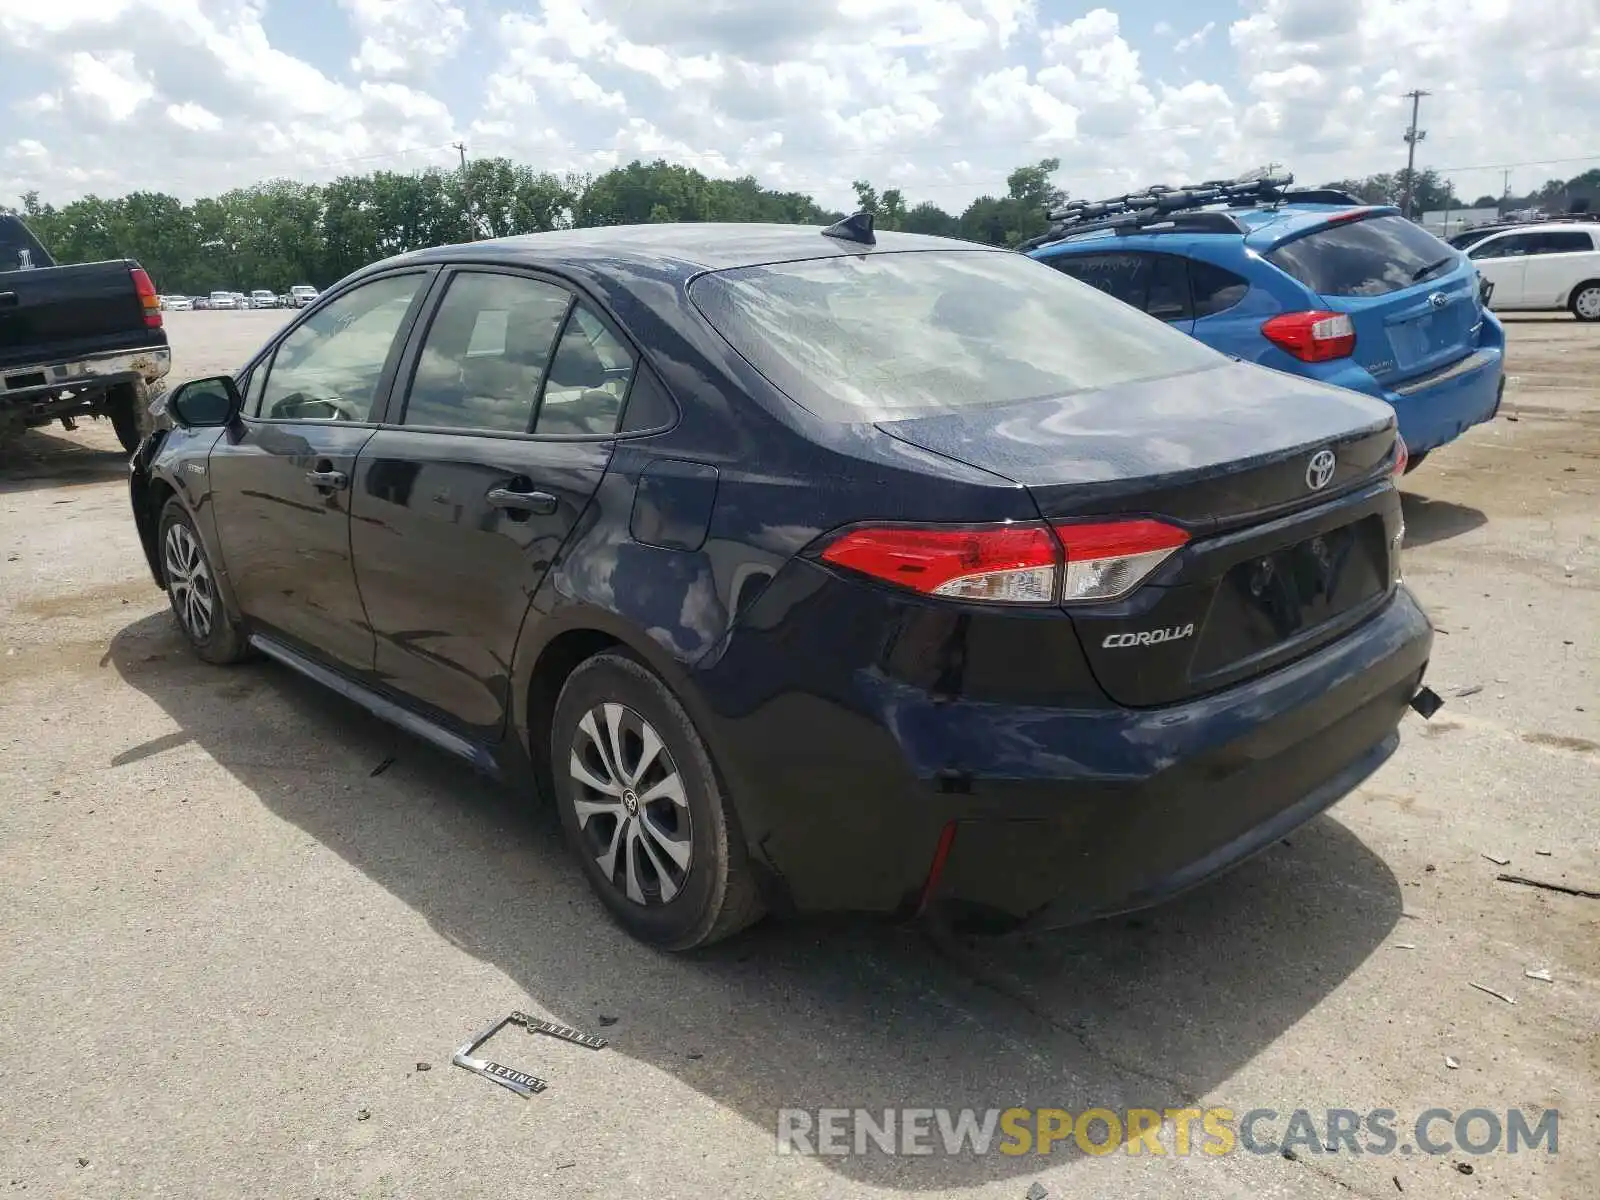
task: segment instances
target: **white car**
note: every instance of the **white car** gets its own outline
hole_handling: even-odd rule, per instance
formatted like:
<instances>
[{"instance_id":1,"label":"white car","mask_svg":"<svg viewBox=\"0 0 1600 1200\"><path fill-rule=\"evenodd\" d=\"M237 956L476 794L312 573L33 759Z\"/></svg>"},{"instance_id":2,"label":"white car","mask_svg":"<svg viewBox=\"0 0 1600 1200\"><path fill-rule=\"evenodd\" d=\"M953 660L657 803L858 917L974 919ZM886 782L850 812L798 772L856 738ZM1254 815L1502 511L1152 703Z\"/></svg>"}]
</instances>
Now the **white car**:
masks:
<instances>
[{"instance_id":1,"label":"white car","mask_svg":"<svg viewBox=\"0 0 1600 1200\"><path fill-rule=\"evenodd\" d=\"M163 298L163 307L169 311L192 311L192 302L187 296L168 296Z\"/></svg>"},{"instance_id":2,"label":"white car","mask_svg":"<svg viewBox=\"0 0 1600 1200\"><path fill-rule=\"evenodd\" d=\"M234 309L237 305L235 294L231 292L218 290L211 293L209 299L209 307L213 309Z\"/></svg>"},{"instance_id":3,"label":"white car","mask_svg":"<svg viewBox=\"0 0 1600 1200\"><path fill-rule=\"evenodd\" d=\"M303 308L315 301L319 295L318 290L310 285L293 285L290 290L293 306L297 308Z\"/></svg>"},{"instance_id":4,"label":"white car","mask_svg":"<svg viewBox=\"0 0 1600 1200\"><path fill-rule=\"evenodd\" d=\"M261 309L276 308L278 301L275 293L265 289L258 289L249 294L249 307L253 309Z\"/></svg>"},{"instance_id":5,"label":"white car","mask_svg":"<svg viewBox=\"0 0 1600 1200\"><path fill-rule=\"evenodd\" d=\"M1568 309L1581 321L1600 321L1600 225L1574 222L1544 222L1534 225L1495 233L1472 245L1466 252L1483 279L1494 285L1490 306L1496 311L1552 311Z\"/></svg>"}]
</instances>

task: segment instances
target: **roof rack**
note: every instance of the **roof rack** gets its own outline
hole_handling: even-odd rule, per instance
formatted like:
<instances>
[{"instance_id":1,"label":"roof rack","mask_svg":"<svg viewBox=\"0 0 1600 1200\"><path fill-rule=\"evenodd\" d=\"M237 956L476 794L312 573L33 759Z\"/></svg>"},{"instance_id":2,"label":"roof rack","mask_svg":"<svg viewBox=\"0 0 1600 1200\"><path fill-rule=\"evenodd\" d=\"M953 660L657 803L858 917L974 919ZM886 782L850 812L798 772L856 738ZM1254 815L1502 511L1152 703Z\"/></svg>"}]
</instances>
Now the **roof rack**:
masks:
<instances>
[{"instance_id":1,"label":"roof rack","mask_svg":"<svg viewBox=\"0 0 1600 1200\"><path fill-rule=\"evenodd\" d=\"M1074 201L1048 214L1052 224L1048 232L1021 244L1022 251L1081 234L1108 229L1124 232L1245 232L1245 227L1226 210L1294 200L1310 203L1361 204L1358 199L1330 188L1295 192L1288 190L1294 176L1286 174L1247 179L1205 181L1176 188L1158 185L1098 202ZM1208 208L1220 204L1224 209Z\"/></svg>"}]
</instances>

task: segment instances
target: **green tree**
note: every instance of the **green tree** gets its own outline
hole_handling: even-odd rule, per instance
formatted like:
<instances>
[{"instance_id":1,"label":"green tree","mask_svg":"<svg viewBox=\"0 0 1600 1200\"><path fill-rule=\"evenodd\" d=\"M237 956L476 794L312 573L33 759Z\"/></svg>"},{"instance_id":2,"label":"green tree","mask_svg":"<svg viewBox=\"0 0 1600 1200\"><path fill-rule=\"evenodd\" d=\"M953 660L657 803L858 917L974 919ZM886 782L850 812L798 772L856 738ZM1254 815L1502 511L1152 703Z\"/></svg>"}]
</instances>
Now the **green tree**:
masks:
<instances>
[{"instance_id":1,"label":"green tree","mask_svg":"<svg viewBox=\"0 0 1600 1200\"><path fill-rule=\"evenodd\" d=\"M1049 226L1048 213L1066 201L1068 193L1054 185L1052 178L1061 165L1059 159L1049 157L1036 164L1017 168L1008 177L1005 197L982 196L972 202L959 218L960 237L999 246L1012 246L1046 231Z\"/></svg>"},{"instance_id":2,"label":"green tree","mask_svg":"<svg viewBox=\"0 0 1600 1200\"><path fill-rule=\"evenodd\" d=\"M923 201L906 212L900 227L907 232L949 237L959 236L960 226L958 219L931 202Z\"/></svg>"}]
</instances>

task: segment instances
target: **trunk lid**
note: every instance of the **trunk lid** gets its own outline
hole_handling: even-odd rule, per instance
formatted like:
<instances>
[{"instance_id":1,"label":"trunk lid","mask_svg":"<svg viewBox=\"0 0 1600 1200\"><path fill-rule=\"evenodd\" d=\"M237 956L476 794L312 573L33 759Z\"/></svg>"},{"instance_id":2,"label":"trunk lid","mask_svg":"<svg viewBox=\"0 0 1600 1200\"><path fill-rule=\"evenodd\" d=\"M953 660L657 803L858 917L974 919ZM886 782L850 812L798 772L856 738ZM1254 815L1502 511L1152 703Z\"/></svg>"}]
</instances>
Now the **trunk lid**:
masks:
<instances>
[{"instance_id":1,"label":"trunk lid","mask_svg":"<svg viewBox=\"0 0 1600 1200\"><path fill-rule=\"evenodd\" d=\"M1362 395L1252 366L1227 363L1212 369L1077 395L879 422L878 429L898 439L1002 476L1027 488L1044 517L1061 522L1096 516L1155 516L1186 528L1192 539L1131 595L1119 601L1067 607L1099 682L1114 701L1131 706L1157 706L1222 688L1315 650L1374 611L1395 583L1399 501L1386 472L1395 437L1390 408ZM1313 469L1312 459L1325 450L1335 457L1331 475Z\"/></svg>"},{"instance_id":2,"label":"trunk lid","mask_svg":"<svg viewBox=\"0 0 1600 1200\"><path fill-rule=\"evenodd\" d=\"M125 260L0 273L0 367L22 367L70 361L82 355L134 348L161 340L144 324L144 312L130 273L133 264Z\"/></svg>"},{"instance_id":3,"label":"trunk lid","mask_svg":"<svg viewBox=\"0 0 1600 1200\"><path fill-rule=\"evenodd\" d=\"M1397 384L1449 365L1475 351L1483 317L1475 273L1465 262L1459 268L1420 285L1376 297L1321 296L1329 310L1349 314L1356 333L1355 360L1386 385Z\"/></svg>"}]
</instances>

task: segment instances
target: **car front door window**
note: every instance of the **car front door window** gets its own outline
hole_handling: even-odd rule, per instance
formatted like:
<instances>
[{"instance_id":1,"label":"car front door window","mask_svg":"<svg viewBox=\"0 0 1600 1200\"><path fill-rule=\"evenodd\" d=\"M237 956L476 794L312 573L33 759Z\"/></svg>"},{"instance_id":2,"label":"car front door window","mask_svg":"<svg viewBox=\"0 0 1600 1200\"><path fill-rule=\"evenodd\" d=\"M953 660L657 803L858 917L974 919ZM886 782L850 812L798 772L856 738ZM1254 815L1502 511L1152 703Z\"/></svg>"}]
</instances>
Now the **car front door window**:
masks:
<instances>
[{"instance_id":1,"label":"car front door window","mask_svg":"<svg viewBox=\"0 0 1600 1200\"><path fill-rule=\"evenodd\" d=\"M267 420L373 421L378 387L399 329L426 277L420 273L384 277L353 289L319 309L282 339L268 369L255 414Z\"/></svg>"},{"instance_id":2,"label":"car front door window","mask_svg":"<svg viewBox=\"0 0 1600 1200\"><path fill-rule=\"evenodd\" d=\"M1468 256L1472 261L1521 256L1528 253L1530 241L1529 235L1521 234L1512 234L1504 237L1490 240L1473 247Z\"/></svg>"}]
</instances>

